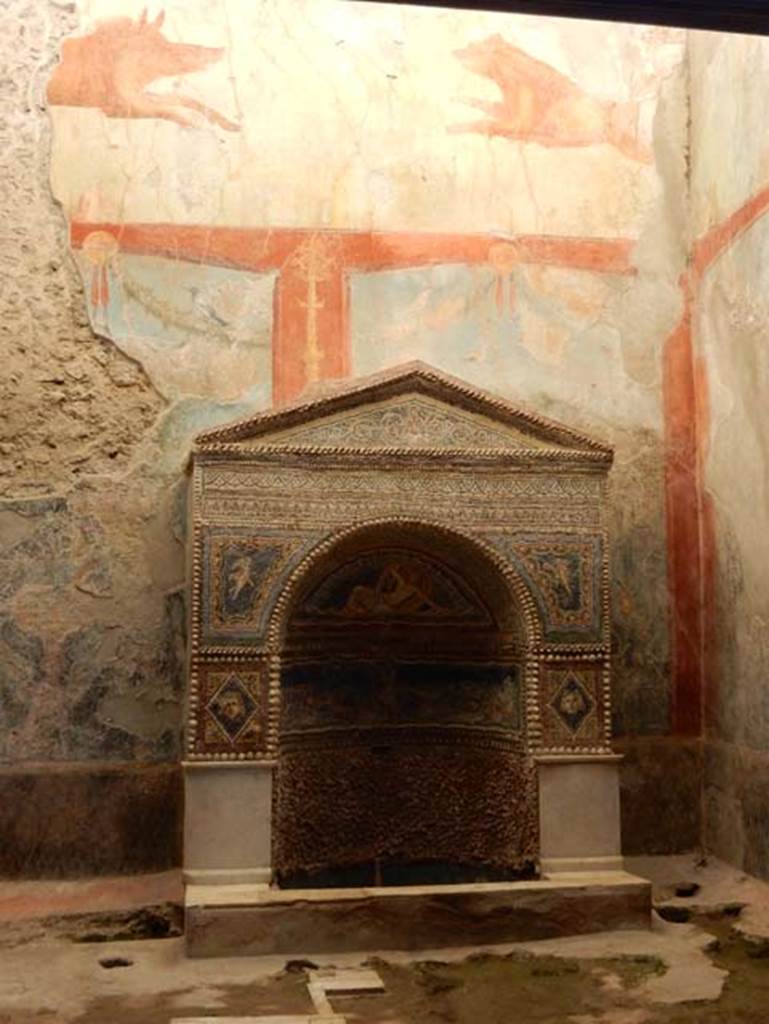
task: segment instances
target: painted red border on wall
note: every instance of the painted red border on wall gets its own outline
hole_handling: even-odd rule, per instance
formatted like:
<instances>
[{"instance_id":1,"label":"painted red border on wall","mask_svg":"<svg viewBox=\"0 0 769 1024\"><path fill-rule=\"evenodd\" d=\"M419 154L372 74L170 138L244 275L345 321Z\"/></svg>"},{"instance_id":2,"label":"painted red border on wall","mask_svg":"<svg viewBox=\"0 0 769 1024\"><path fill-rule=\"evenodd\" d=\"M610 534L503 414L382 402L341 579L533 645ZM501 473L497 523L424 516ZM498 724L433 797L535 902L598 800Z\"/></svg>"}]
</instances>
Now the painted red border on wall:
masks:
<instances>
[{"instance_id":1,"label":"painted red border on wall","mask_svg":"<svg viewBox=\"0 0 769 1024\"><path fill-rule=\"evenodd\" d=\"M274 300L273 349L273 397L277 404L300 395L310 379L338 378L350 374L348 273L445 264L493 264L494 246L506 246L505 257L515 263L548 265L613 274L633 274L633 240L523 235L515 238L467 234L325 231L284 228L233 228L160 224L72 223L71 242L76 249L92 231L105 231L115 236L122 252L166 257L257 272L278 271ZM701 736L706 692L712 696L716 682L707 674L715 629L715 544L713 507L702 480L704 452L708 434L706 369L695 353L697 311L701 283L710 266L769 208L769 188L763 189L693 244L687 272L681 276L682 316L663 349L663 397L666 462L666 516L672 652L671 723L674 734ZM313 296L308 296L306 271L297 262L300 252L315 242L329 247ZM314 307L318 352L307 352L308 308Z\"/></svg>"},{"instance_id":2,"label":"painted red border on wall","mask_svg":"<svg viewBox=\"0 0 769 1024\"><path fill-rule=\"evenodd\" d=\"M606 239L525 235L511 239L492 235L304 230L289 228L236 228L162 223L129 224L72 222L70 232L71 244L77 249L92 232L105 232L115 237L121 252L158 256L255 272L279 272L274 295L273 345L273 399L277 405L298 397L312 381L347 377L351 368L348 274L444 264L492 265L501 252L506 265L537 264L623 275L636 273L631 257L634 241L620 238Z\"/></svg>"},{"instance_id":3,"label":"painted red border on wall","mask_svg":"<svg viewBox=\"0 0 769 1024\"><path fill-rule=\"evenodd\" d=\"M704 469L709 433L708 388L706 366L696 351L696 332L702 281L715 262L769 209L769 187L759 191L722 222L712 227L694 242L687 271L680 280L683 308L680 322L667 340L663 355L663 387L666 442L666 499L668 576L671 605L672 669L672 728L675 733L694 737L702 734L706 707L713 707L717 694L717 681L714 676L715 628L715 568L716 562L714 506L704 484Z\"/></svg>"}]
</instances>

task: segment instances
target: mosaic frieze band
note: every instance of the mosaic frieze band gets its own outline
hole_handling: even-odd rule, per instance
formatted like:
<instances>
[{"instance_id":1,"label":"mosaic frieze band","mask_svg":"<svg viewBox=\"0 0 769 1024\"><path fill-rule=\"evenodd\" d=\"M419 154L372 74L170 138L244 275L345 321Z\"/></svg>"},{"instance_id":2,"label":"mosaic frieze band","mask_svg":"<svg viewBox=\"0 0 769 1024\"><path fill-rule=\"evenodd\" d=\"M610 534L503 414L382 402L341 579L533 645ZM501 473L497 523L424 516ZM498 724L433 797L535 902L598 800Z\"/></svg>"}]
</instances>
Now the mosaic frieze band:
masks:
<instances>
[{"instance_id":1,"label":"mosaic frieze band","mask_svg":"<svg viewBox=\"0 0 769 1024\"><path fill-rule=\"evenodd\" d=\"M563 474L536 473L504 467L492 473L459 472L435 466L424 473L396 472L353 465L346 469L279 467L255 464L204 464L200 516L204 522L288 528L299 523L322 523L325 527L342 526L352 521L384 515L418 515L421 510L454 522L456 516L479 527L530 528L532 522L546 521L552 526L588 528L600 526L604 479L592 473Z\"/></svg>"},{"instance_id":2,"label":"mosaic frieze band","mask_svg":"<svg viewBox=\"0 0 769 1024\"><path fill-rule=\"evenodd\" d=\"M287 666L283 675L282 730L284 738L292 734L330 732L337 738L354 723L361 729L393 728L403 724L422 729L436 725L485 729L509 737L524 729L521 672L519 665L413 661L398 663L370 660L304 662Z\"/></svg>"},{"instance_id":3,"label":"mosaic frieze band","mask_svg":"<svg viewBox=\"0 0 769 1024\"><path fill-rule=\"evenodd\" d=\"M271 437L272 443L299 443L312 446L370 447L378 449L396 447L429 447L450 450L509 450L516 439L532 447L532 437L515 432L508 426L495 426L476 414L447 408L426 396L410 397L380 403L377 407L355 412L332 415L315 425L307 425L276 431ZM546 448L546 441L534 441L537 448Z\"/></svg>"},{"instance_id":4,"label":"mosaic frieze band","mask_svg":"<svg viewBox=\"0 0 769 1024\"><path fill-rule=\"evenodd\" d=\"M526 727L529 748L552 752L607 752L610 748L610 678L607 660L588 662L571 659L567 661L532 663L537 707L525 706L520 665L410 664L395 673L397 699L393 700L393 685L385 686L376 665L312 663L287 667L284 671L282 725L284 740L308 730L327 735L327 742L337 746L345 740L351 720L364 730L393 728L403 720L405 707L414 728L423 716L423 729L434 725L435 689L440 688L444 723L483 730L477 741L508 743ZM195 669L190 702L188 753L194 757L270 760L276 759L280 694L274 674L272 687L267 660L200 660Z\"/></svg>"}]
</instances>

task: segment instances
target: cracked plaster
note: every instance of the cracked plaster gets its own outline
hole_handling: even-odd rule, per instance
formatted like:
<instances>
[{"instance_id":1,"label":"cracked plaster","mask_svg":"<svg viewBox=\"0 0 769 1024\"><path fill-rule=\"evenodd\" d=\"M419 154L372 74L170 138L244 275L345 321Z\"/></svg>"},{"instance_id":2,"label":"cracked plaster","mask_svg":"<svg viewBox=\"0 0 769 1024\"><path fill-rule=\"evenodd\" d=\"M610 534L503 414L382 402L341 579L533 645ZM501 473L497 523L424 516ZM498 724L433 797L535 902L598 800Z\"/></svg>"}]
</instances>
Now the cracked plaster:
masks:
<instances>
[{"instance_id":1,"label":"cracked plaster","mask_svg":"<svg viewBox=\"0 0 769 1024\"><path fill-rule=\"evenodd\" d=\"M668 731L669 667L663 477L662 346L682 311L677 278L686 261L686 97L680 33L612 28L602 64L584 26L484 14L475 35L504 30L593 95L641 96L641 130L654 149L655 165L634 164L608 144L566 150L434 130L448 100L420 87L419 40L432 33L432 12L400 13L347 4L344 25L332 4L319 5L313 18L292 19L286 3L254 4L245 30L231 4L187 4L195 40L225 47L226 60L172 83L236 119L242 132L107 117L93 109L45 106L44 91L62 41L105 14L137 15L130 5L114 0L70 4L7 0L0 32L4 110L0 152L0 297L6 372L0 386L0 588L4 602L0 641L7 653L0 681L0 757L9 760L175 760L178 755L180 668L183 656L184 492L182 469L191 437L200 429L270 404L274 269L255 274L132 255L119 265L131 318L100 320L91 302L92 268L67 248L66 218L169 221L319 228L537 232L632 237L633 276L545 266L405 269L361 275L353 285L366 300L352 316L353 373L418 356L610 442L617 447L612 504L616 728L624 736L658 736ZM440 24L446 52L428 71L442 81L457 78L451 46L459 34L448 16ZM497 100L494 83L468 71L461 76L461 96ZM418 93L406 134L381 113L411 94ZM186 38L180 4L168 3L167 37ZM54 126L53 185L64 212L50 194L50 118ZM332 58L346 71L345 88L326 71ZM452 114L465 120L471 108L451 98ZM635 751L633 773L643 781L643 752ZM450 157L460 138L467 163ZM253 37L257 60L241 42ZM383 31L366 32L369 15Z\"/></svg>"},{"instance_id":2,"label":"cracked plaster","mask_svg":"<svg viewBox=\"0 0 769 1024\"><path fill-rule=\"evenodd\" d=\"M715 528L712 654L706 700L705 773L706 842L716 853L750 872L769 878L769 847L766 830L766 809L769 798L769 759L766 755L769 715L766 679L769 672L769 535L765 526L769 499L769 434L765 423L769 383L767 280L769 230L765 216L736 237L709 269L703 283L697 326L700 356L705 360L706 385L702 399L704 439L703 474ZM692 157L695 224L708 227L745 201L765 196L769 149L761 129L769 71L769 41L707 34L692 43ZM724 152L739 153L739 159L723 160Z\"/></svg>"}]
</instances>

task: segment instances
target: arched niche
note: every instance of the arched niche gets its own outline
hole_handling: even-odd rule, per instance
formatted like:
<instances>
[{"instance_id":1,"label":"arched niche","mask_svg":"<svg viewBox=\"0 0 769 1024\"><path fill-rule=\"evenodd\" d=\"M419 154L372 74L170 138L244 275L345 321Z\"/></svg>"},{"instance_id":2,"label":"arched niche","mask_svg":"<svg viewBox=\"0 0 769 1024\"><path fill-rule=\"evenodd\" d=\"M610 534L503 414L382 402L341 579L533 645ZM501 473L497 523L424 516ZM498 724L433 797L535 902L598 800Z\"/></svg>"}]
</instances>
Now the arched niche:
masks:
<instances>
[{"instance_id":1,"label":"arched niche","mask_svg":"<svg viewBox=\"0 0 769 1024\"><path fill-rule=\"evenodd\" d=\"M422 523L384 522L357 527L323 544L296 573L283 608L280 641L281 708L273 806L273 868L278 885L290 887L393 885L499 880L534 876L538 864L536 783L526 751L526 664L534 627L512 579L482 547L459 532Z\"/></svg>"}]
</instances>

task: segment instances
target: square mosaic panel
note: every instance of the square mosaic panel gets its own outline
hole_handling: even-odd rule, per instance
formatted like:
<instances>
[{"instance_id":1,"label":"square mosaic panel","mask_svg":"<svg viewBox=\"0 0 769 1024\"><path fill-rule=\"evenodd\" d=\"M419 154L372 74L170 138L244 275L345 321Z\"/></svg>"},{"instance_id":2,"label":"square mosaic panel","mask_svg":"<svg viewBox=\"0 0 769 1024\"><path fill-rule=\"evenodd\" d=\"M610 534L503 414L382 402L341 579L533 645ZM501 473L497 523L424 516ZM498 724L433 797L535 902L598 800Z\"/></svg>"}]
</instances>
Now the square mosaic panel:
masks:
<instances>
[{"instance_id":1,"label":"square mosaic panel","mask_svg":"<svg viewBox=\"0 0 769 1024\"><path fill-rule=\"evenodd\" d=\"M203 527L202 568L201 632L203 644L258 644L265 639L270 614L281 588L293 568L312 545L312 539L300 534L290 534L266 530L257 535L249 529Z\"/></svg>"},{"instance_id":2,"label":"square mosaic panel","mask_svg":"<svg viewBox=\"0 0 769 1024\"><path fill-rule=\"evenodd\" d=\"M600 533L572 534L492 535L487 538L510 562L526 583L538 607L545 637L552 641L601 642L604 623L602 576L604 557L603 537Z\"/></svg>"},{"instance_id":3,"label":"square mosaic panel","mask_svg":"<svg viewBox=\"0 0 769 1024\"><path fill-rule=\"evenodd\" d=\"M197 667L197 703L190 721L191 737L194 753L245 756L265 755L268 744L268 671L266 665L257 662L205 663Z\"/></svg>"},{"instance_id":4,"label":"square mosaic panel","mask_svg":"<svg viewBox=\"0 0 769 1024\"><path fill-rule=\"evenodd\" d=\"M543 665L540 683L540 714L542 726L542 747L546 749L578 749L603 747L607 745L605 729L607 708L605 706L603 690L603 665L591 663L587 665L574 662L569 664Z\"/></svg>"}]
</instances>

